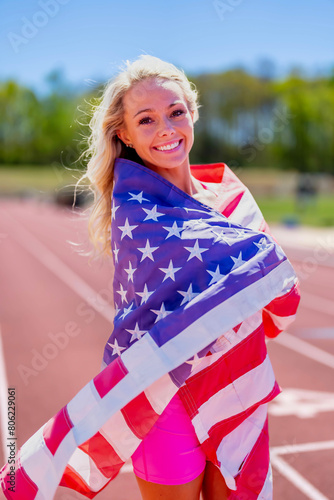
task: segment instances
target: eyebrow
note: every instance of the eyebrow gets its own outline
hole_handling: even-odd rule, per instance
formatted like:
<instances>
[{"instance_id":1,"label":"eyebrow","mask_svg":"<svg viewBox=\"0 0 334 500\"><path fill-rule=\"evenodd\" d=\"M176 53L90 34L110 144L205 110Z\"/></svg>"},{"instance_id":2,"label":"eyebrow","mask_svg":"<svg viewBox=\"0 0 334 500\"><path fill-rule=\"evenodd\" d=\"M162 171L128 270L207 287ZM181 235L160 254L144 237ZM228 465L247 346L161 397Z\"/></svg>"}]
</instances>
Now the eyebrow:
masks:
<instances>
[{"instance_id":1,"label":"eyebrow","mask_svg":"<svg viewBox=\"0 0 334 500\"><path fill-rule=\"evenodd\" d=\"M155 111L151 108L146 108L148 109L144 109L137 112L133 117L134 118L141 113L146 112L151 112ZM178 104L183 104L181 100L177 101L176 101L168 106L168 110L169 109L174 106Z\"/></svg>"}]
</instances>

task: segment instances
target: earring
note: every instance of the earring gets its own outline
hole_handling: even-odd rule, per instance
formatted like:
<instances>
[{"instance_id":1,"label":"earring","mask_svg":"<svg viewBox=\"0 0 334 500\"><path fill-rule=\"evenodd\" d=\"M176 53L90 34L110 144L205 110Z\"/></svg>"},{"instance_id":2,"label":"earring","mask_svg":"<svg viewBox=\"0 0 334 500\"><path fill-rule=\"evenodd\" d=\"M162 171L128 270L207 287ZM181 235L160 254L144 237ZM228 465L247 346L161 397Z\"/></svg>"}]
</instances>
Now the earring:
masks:
<instances>
[{"instance_id":1,"label":"earring","mask_svg":"<svg viewBox=\"0 0 334 500\"><path fill-rule=\"evenodd\" d=\"M130 143L125 145L128 147L133 148L133 145Z\"/></svg>"}]
</instances>

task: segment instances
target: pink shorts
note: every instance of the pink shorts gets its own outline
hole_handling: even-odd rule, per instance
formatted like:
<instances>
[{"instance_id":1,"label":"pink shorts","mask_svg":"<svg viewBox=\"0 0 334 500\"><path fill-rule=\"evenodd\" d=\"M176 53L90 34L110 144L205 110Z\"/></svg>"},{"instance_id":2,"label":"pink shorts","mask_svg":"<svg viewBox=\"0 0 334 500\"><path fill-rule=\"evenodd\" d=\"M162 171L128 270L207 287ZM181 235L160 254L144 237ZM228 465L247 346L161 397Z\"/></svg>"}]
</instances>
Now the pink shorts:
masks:
<instances>
[{"instance_id":1,"label":"pink shorts","mask_svg":"<svg viewBox=\"0 0 334 500\"><path fill-rule=\"evenodd\" d=\"M133 469L136 476L147 481L160 484L172 485L183 484L191 481L200 475L204 470L206 463L206 457L200 446L199 442L190 419L179 396L175 395L170 402L145 438L132 456Z\"/></svg>"}]
</instances>

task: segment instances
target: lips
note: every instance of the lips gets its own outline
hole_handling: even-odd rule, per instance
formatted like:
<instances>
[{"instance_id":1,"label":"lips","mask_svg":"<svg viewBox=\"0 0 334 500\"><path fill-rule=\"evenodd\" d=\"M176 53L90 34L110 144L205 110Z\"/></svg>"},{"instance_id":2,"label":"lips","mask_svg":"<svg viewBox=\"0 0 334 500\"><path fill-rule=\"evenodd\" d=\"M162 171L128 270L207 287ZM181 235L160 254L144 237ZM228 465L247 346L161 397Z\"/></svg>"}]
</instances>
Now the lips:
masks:
<instances>
[{"instance_id":1,"label":"lips","mask_svg":"<svg viewBox=\"0 0 334 500\"><path fill-rule=\"evenodd\" d=\"M182 141L182 139L180 140L175 141L167 143L166 143L160 146L155 146L154 149L156 149L158 151L167 152L176 150L178 148Z\"/></svg>"}]
</instances>

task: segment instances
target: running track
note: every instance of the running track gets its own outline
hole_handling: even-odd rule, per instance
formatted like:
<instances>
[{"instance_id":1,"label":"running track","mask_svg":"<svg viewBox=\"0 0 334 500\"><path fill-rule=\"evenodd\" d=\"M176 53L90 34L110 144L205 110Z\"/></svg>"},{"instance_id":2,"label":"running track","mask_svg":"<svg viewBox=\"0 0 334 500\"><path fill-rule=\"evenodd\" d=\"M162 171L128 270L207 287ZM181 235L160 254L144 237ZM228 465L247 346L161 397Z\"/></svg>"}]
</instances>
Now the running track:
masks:
<instances>
[{"instance_id":1,"label":"running track","mask_svg":"<svg viewBox=\"0 0 334 500\"><path fill-rule=\"evenodd\" d=\"M14 387L16 395L16 434L18 448L46 421L74 396L76 392L99 371L104 344L111 331L112 305L111 281L112 275L111 259L88 264L88 259L79 255L67 241L85 241L86 221L64 209L36 201L21 201L1 200L0 205L0 330L2 341L0 348L0 401L1 439L0 459L1 465L7 460L8 454L5 441L7 436L7 387ZM303 295L298 319L288 332L269 342L268 347L278 380L285 392L270 405L271 444L274 484L274 500L334 499L334 387L334 247L300 249L296 247L292 233L291 242L285 241L281 243L300 274ZM133 475L129 467L96 498L103 500L139 500L140 496ZM83 499L82 495L59 488L55 500Z\"/></svg>"}]
</instances>

